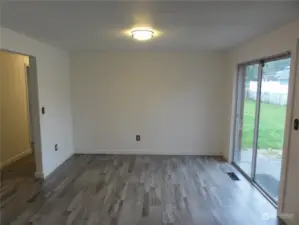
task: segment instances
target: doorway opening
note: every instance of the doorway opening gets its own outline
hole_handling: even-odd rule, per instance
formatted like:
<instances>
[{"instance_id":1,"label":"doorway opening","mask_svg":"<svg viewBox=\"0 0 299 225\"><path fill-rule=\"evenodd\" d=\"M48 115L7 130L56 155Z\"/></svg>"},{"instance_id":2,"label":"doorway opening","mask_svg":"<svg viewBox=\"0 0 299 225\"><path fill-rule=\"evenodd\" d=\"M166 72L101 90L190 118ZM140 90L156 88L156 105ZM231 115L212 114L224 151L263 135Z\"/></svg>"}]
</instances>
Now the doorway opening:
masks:
<instances>
[{"instance_id":1,"label":"doorway opening","mask_svg":"<svg viewBox=\"0 0 299 225\"><path fill-rule=\"evenodd\" d=\"M32 97L31 87L32 81L31 71L31 66L35 67L35 65L30 65L31 60L29 56L19 54L6 51L0 51L0 61L1 65L0 69L1 99L0 103L1 109L1 146L0 150L1 160L0 164L1 172L1 183L5 184L9 181L15 180L21 178L34 178L36 173L35 141L33 124Z\"/></svg>"},{"instance_id":2,"label":"doorway opening","mask_svg":"<svg viewBox=\"0 0 299 225\"><path fill-rule=\"evenodd\" d=\"M38 91L36 57L1 49L0 54L0 124L1 131L0 136L0 195L1 203L0 201L1 224L6 224L13 219L15 214L24 210L29 202L36 197L36 194L42 186L42 166L41 143L40 118L39 112Z\"/></svg>"},{"instance_id":3,"label":"doorway opening","mask_svg":"<svg viewBox=\"0 0 299 225\"><path fill-rule=\"evenodd\" d=\"M279 194L281 167L283 151L286 117L286 109L288 96L290 72L290 53L280 56L238 65L235 126L233 156L233 164L253 183L262 191L276 207Z\"/></svg>"}]
</instances>

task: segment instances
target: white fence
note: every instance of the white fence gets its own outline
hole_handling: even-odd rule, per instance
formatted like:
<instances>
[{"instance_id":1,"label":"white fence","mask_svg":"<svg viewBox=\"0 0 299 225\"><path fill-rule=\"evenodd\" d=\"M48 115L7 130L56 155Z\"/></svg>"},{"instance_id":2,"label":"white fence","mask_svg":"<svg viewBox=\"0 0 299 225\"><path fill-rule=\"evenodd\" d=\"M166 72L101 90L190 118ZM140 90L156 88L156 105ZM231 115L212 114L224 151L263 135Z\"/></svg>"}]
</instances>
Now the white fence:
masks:
<instances>
[{"instance_id":1,"label":"white fence","mask_svg":"<svg viewBox=\"0 0 299 225\"><path fill-rule=\"evenodd\" d=\"M288 85L286 84L280 84L280 82L276 81L264 81L262 82L261 93L261 102L280 105L285 105L287 104L288 90ZM257 94L257 82L255 81L251 81L249 86L245 91L245 97L248 99L256 100Z\"/></svg>"}]
</instances>

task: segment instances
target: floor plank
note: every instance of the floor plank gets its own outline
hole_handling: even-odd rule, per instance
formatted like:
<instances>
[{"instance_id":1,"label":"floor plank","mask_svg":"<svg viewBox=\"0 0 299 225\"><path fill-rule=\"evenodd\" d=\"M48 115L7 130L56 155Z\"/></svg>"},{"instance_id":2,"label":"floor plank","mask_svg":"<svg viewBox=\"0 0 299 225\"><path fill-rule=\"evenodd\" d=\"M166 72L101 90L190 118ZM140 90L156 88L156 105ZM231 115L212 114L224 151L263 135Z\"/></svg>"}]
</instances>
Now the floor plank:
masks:
<instances>
[{"instance_id":1,"label":"floor plank","mask_svg":"<svg viewBox=\"0 0 299 225\"><path fill-rule=\"evenodd\" d=\"M142 225L147 224L196 225L200 224L207 225L277 225L281 224L276 217L276 210L259 192L232 167L219 158L192 156L139 156L117 155L76 155L63 164L46 180L42 183L35 181L32 176L24 176L18 171L12 171L10 177L9 173L1 173L1 201L6 203L1 205L1 224L24 225L22 224L42 225L59 224L74 225L78 224L83 225ZM235 182L225 173L235 172L240 180ZM19 165L14 170L26 169Z\"/></svg>"}]
</instances>

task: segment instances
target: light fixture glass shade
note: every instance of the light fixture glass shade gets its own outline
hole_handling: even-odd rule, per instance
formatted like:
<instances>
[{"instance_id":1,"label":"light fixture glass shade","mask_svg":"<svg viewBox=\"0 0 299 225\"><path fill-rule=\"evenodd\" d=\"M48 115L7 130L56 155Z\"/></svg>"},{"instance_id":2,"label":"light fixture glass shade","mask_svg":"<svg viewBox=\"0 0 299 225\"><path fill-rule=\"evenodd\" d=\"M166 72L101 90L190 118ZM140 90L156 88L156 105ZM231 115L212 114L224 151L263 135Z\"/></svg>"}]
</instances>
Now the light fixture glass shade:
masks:
<instances>
[{"instance_id":1,"label":"light fixture glass shade","mask_svg":"<svg viewBox=\"0 0 299 225\"><path fill-rule=\"evenodd\" d=\"M153 38L154 32L148 29L136 29L132 31L132 37L137 40L140 41L145 41L149 40Z\"/></svg>"}]
</instances>

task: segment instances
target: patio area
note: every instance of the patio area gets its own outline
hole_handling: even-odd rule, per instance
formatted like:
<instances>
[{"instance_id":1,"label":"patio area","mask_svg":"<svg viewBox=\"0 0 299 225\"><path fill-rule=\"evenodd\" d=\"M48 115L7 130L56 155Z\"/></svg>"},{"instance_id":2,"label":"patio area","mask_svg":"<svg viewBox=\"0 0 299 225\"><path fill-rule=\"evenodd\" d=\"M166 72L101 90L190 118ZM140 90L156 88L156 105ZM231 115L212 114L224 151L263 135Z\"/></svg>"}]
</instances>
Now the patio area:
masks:
<instances>
[{"instance_id":1,"label":"patio area","mask_svg":"<svg viewBox=\"0 0 299 225\"><path fill-rule=\"evenodd\" d=\"M268 150L260 149L258 150L257 159L256 170L255 181L262 187L272 196L274 200L278 201L279 187L281 168L281 156L276 154L264 154ZM251 171L252 159L252 149L242 149L241 152L240 157L237 163L241 168L246 173L250 175Z\"/></svg>"}]
</instances>

